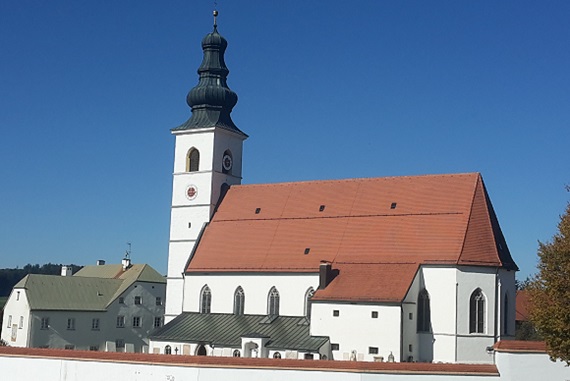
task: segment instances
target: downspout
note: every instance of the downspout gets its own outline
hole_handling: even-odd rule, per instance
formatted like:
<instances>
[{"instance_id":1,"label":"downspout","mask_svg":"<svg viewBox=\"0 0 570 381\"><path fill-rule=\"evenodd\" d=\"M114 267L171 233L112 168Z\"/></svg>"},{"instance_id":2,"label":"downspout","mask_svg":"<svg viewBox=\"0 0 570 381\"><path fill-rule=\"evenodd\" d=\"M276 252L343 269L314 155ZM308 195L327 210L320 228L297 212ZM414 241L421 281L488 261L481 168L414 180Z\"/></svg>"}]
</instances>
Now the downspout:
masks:
<instances>
[{"instance_id":1,"label":"downspout","mask_svg":"<svg viewBox=\"0 0 570 381\"><path fill-rule=\"evenodd\" d=\"M455 361L457 364L458 358L458 287L459 285L456 281L455 296L455 304L456 308L455 315Z\"/></svg>"},{"instance_id":2,"label":"downspout","mask_svg":"<svg viewBox=\"0 0 570 381\"><path fill-rule=\"evenodd\" d=\"M400 324L400 362L403 362L403 353L404 331L403 324L404 318L403 303L401 303L400 306L401 311Z\"/></svg>"}]
</instances>

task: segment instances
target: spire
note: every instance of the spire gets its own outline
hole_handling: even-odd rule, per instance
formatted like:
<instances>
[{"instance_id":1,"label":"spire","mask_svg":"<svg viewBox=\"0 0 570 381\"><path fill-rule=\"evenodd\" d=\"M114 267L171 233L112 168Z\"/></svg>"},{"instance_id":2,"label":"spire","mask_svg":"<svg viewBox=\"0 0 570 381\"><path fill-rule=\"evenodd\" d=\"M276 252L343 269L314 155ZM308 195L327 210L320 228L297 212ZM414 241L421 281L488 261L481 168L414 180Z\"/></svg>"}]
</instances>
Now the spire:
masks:
<instances>
[{"instance_id":1,"label":"spire","mask_svg":"<svg viewBox=\"0 0 570 381\"><path fill-rule=\"evenodd\" d=\"M218 13L215 9L213 31L205 36L202 41L203 59L201 64L197 71L199 75L199 83L188 92L187 101L192 111L191 117L183 124L173 129L173 131L216 127L232 130L244 135L232 121L230 114L238 99L237 94L230 89L226 82L229 71L224 62L224 55L227 45L226 39L217 32L217 19Z\"/></svg>"}]
</instances>

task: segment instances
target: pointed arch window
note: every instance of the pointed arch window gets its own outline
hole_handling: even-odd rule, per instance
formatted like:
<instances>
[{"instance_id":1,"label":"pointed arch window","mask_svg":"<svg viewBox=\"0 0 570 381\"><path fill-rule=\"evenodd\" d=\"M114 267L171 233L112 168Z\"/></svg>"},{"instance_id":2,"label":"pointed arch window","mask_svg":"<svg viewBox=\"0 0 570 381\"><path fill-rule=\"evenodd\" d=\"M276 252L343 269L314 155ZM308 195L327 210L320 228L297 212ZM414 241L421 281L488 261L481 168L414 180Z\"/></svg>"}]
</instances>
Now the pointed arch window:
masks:
<instances>
[{"instance_id":1,"label":"pointed arch window","mask_svg":"<svg viewBox=\"0 0 570 381\"><path fill-rule=\"evenodd\" d=\"M234 314L237 315L243 315L244 313L245 299L245 295L243 290L241 286L239 286L236 290L234 294Z\"/></svg>"},{"instance_id":2,"label":"pointed arch window","mask_svg":"<svg viewBox=\"0 0 570 381\"><path fill-rule=\"evenodd\" d=\"M313 296L315 291L314 290L311 286L307 291L305 295L304 314L306 317L310 319L311 315L311 299Z\"/></svg>"},{"instance_id":3,"label":"pointed arch window","mask_svg":"<svg viewBox=\"0 0 570 381\"><path fill-rule=\"evenodd\" d=\"M166 345L165 348L164 353L167 354L171 354L171 347L170 345Z\"/></svg>"},{"instance_id":4,"label":"pointed arch window","mask_svg":"<svg viewBox=\"0 0 570 381\"><path fill-rule=\"evenodd\" d=\"M186 171L189 172L194 172L199 171L199 167L200 155L199 151L195 148L191 148L188 152L187 156L186 165Z\"/></svg>"},{"instance_id":5,"label":"pointed arch window","mask_svg":"<svg viewBox=\"0 0 570 381\"><path fill-rule=\"evenodd\" d=\"M470 333L485 333L485 297L482 291L478 288L471 294L470 301L469 329Z\"/></svg>"},{"instance_id":6,"label":"pointed arch window","mask_svg":"<svg viewBox=\"0 0 570 381\"><path fill-rule=\"evenodd\" d=\"M268 298L268 315L273 316L278 316L279 314L279 308L280 296L278 290L274 287L273 286L269 293Z\"/></svg>"},{"instance_id":7,"label":"pointed arch window","mask_svg":"<svg viewBox=\"0 0 570 381\"><path fill-rule=\"evenodd\" d=\"M429 294L425 288L420 291L418 295L417 308L417 332L430 332L431 328L431 318L430 301Z\"/></svg>"},{"instance_id":8,"label":"pointed arch window","mask_svg":"<svg viewBox=\"0 0 570 381\"><path fill-rule=\"evenodd\" d=\"M212 298L210 289L206 284L201 291L200 304L200 313L210 313L211 311L211 298Z\"/></svg>"}]
</instances>

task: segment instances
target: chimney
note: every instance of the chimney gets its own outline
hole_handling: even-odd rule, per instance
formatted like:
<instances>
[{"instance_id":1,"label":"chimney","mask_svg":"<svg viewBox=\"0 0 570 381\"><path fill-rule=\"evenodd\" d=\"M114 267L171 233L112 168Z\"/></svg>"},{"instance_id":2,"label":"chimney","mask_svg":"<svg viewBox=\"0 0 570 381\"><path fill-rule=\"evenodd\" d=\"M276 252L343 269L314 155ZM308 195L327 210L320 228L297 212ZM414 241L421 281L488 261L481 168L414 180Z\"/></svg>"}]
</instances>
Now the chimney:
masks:
<instances>
[{"instance_id":1,"label":"chimney","mask_svg":"<svg viewBox=\"0 0 570 381\"><path fill-rule=\"evenodd\" d=\"M97 260L96 263L97 266L100 266L105 265L105 260Z\"/></svg>"},{"instance_id":2,"label":"chimney","mask_svg":"<svg viewBox=\"0 0 570 381\"><path fill-rule=\"evenodd\" d=\"M129 257L127 255L122 261L123 271L125 271L129 268L131 267L131 261Z\"/></svg>"},{"instance_id":3,"label":"chimney","mask_svg":"<svg viewBox=\"0 0 570 381\"><path fill-rule=\"evenodd\" d=\"M72 276L73 274L73 270L71 266L62 266L61 271L61 276Z\"/></svg>"},{"instance_id":4,"label":"chimney","mask_svg":"<svg viewBox=\"0 0 570 381\"><path fill-rule=\"evenodd\" d=\"M319 269L319 285L318 289L320 290L325 289L332 279L332 265L330 262L326 261L321 261Z\"/></svg>"}]
</instances>

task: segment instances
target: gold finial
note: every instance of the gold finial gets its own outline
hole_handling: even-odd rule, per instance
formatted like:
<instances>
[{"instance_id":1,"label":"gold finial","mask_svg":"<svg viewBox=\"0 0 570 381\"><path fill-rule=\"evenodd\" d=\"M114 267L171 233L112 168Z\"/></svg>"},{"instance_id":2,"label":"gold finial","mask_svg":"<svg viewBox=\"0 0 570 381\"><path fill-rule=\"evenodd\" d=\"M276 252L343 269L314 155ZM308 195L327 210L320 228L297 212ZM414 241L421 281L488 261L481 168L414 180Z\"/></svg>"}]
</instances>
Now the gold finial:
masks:
<instances>
[{"instance_id":1,"label":"gold finial","mask_svg":"<svg viewBox=\"0 0 570 381\"><path fill-rule=\"evenodd\" d=\"M217 25L217 21L218 11L216 10L213 11L214 21L214 27L218 26Z\"/></svg>"}]
</instances>

